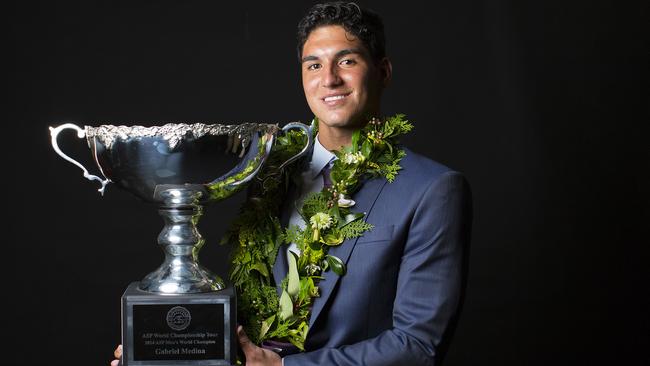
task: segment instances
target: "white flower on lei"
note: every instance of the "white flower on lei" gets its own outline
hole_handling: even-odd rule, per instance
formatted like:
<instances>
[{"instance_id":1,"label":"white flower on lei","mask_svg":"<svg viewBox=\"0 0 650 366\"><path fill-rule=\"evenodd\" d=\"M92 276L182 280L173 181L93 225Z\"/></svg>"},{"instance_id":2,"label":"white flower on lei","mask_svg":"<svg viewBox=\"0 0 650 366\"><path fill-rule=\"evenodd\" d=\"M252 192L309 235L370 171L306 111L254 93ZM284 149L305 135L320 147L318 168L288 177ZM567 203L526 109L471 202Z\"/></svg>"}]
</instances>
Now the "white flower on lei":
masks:
<instances>
[{"instance_id":1,"label":"white flower on lei","mask_svg":"<svg viewBox=\"0 0 650 366\"><path fill-rule=\"evenodd\" d=\"M326 214L326 213L319 212L315 214L310 218L310 222L313 229L317 229L319 230L326 229L330 227L332 223L332 219L330 215Z\"/></svg>"},{"instance_id":2,"label":"white flower on lei","mask_svg":"<svg viewBox=\"0 0 650 366\"><path fill-rule=\"evenodd\" d=\"M339 197L338 202L337 202L339 207L346 208L354 206L357 203L353 200L345 197L345 195L341 194Z\"/></svg>"},{"instance_id":3,"label":"white flower on lei","mask_svg":"<svg viewBox=\"0 0 650 366\"><path fill-rule=\"evenodd\" d=\"M365 158L361 152L354 153L348 152L343 157L343 162L347 164L353 164L362 163L365 159Z\"/></svg>"}]
</instances>

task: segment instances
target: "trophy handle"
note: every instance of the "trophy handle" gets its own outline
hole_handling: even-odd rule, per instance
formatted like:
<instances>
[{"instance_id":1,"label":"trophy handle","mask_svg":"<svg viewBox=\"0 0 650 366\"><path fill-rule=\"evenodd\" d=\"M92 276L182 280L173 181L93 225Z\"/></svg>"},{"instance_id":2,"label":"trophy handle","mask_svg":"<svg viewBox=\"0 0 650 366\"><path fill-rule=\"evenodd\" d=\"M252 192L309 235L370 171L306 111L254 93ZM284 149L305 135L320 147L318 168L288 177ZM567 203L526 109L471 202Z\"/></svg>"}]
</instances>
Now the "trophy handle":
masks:
<instances>
[{"instance_id":1,"label":"trophy handle","mask_svg":"<svg viewBox=\"0 0 650 366\"><path fill-rule=\"evenodd\" d=\"M90 174L86 168L82 164L71 158L69 156L62 152L58 145L57 139L60 132L67 129L72 129L77 131L78 138L84 138L86 135L85 129L83 129L76 125L71 123L67 123L56 127L49 127L51 136L51 143L56 153L63 158L77 166L83 170L83 176L89 180L96 180L100 182L101 186L98 190L102 196L106 186L111 181L107 178L103 179L97 176Z\"/></svg>"},{"instance_id":2,"label":"trophy handle","mask_svg":"<svg viewBox=\"0 0 650 366\"><path fill-rule=\"evenodd\" d=\"M281 166L277 170L281 170L287 165L299 158L305 155L312 145L313 143L313 138L308 126L302 123L298 122L292 122L285 125L282 129L282 131L285 132L291 129L299 129L303 131L306 135L308 139L307 143L303 149L295 155L280 165Z\"/></svg>"}]
</instances>

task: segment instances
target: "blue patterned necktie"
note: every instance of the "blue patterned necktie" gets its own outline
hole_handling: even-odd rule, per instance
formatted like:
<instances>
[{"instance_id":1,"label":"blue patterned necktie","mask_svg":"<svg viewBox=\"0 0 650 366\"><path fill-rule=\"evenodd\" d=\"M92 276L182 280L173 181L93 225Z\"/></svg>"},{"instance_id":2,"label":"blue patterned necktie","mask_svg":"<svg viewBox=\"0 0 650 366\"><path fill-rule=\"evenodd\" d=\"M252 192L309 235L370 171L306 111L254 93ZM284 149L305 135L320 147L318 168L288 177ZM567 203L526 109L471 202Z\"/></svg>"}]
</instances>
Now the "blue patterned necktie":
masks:
<instances>
[{"instance_id":1,"label":"blue patterned necktie","mask_svg":"<svg viewBox=\"0 0 650 366\"><path fill-rule=\"evenodd\" d=\"M326 165L322 170L321 173L323 178L324 188L330 188L332 185L331 177L330 176L332 161Z\"/></svg>"}]
</instances>

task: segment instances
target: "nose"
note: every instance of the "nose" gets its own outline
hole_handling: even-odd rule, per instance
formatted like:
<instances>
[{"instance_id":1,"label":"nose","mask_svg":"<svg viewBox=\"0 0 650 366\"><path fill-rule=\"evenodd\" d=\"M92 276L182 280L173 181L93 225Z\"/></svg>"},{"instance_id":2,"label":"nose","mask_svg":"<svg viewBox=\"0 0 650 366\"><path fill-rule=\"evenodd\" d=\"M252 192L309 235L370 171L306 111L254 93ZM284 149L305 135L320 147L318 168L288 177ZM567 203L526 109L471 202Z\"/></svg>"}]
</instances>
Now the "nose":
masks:
<instances>
[{"instance_id":1,"label":"nose","mask_svg":"<svg viewBox=\"0 0 650 366\"><path fill-rule=\"evenodd\" d=\"M323 78L322 86L327 88L331 88L336 87L342 84L342 80L339 75L335 63L329 67L325 68Z\"/></svg>"}]
</instances>

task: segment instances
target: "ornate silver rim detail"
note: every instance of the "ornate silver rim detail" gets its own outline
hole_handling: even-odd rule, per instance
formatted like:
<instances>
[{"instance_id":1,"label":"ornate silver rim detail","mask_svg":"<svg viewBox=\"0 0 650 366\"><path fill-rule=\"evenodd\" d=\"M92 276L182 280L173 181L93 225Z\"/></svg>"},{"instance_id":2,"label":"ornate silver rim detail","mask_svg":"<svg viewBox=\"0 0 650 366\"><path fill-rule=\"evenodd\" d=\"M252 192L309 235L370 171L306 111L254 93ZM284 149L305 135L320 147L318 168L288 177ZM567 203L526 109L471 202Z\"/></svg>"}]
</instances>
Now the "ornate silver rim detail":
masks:
<instances>
[{"instance_id":1,"label":"ornate silver rim detail","mask_svg":"<svg viewBox=\"0 0 650 366\"><path fill-rule=\"evenodd\" d=\"M158 136L168 141L169 146L172 150L188 135L196 139L208 135L216 136L223 135L235 136L241 140L242 146L246 146L248 143L247 139L254 132L260 132L273 134L279 130L278 124L243 123L236 125L209 124L197 123L192 124L176 123L169 123L164 125L147 127L137 125L133 126L116 125L102 125L98 127L85 126L87 141L88 139L89 145L96 136L109 151L112 147L114 142L119 139L124 140L131 138L154 137Z\"/></svg>"}]
</instances>

